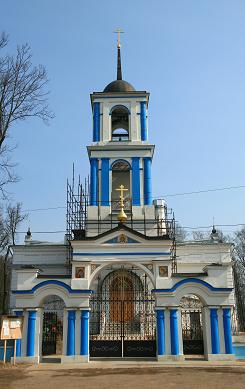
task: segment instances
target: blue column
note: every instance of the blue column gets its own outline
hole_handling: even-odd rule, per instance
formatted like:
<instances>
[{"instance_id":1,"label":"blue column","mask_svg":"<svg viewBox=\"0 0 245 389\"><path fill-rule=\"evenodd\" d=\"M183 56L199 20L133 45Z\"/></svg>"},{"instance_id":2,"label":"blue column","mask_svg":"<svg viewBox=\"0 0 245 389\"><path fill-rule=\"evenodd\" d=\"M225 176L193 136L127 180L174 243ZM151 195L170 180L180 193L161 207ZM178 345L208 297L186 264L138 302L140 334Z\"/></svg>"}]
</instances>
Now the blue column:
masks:
<instances>
[{"instance_id":1,"label":"blue column","mask_svg":"<svg viewBox=\"0 0 245 389\"><path fill-rule=\"evenodd\" d=\"M101 205L105 206L109 206L109 172L110 174L109 165L109 158L101 158L102 163L101 166Z\"/></svg>"},{"instance_id":2,"label":"blue column","mask_svg":"<svg viewBox=\"0 0 245 389\"><path fill-rule=\"evenodd\" d=\"M92 206L96 206L98 203L98 159L96 158L90 158L90 205Z\"/></svg>"},{"instance_id":3,"label":"blue column","mask_svg":"<svg viewBox=\"0 0 245 389\"><path fill-rule=\"evenodd\" d=\"M231 309L229 308L224 308L223 311L223 324L224 332L225 348L226 354L233 354L232 340L231 327Z\"/></svg>"},{"instance_id":4,"label":"blue column","mask_svg":"<svg viewBox=\"0 0 245 389\"><path fill-rule=\"evenodd\" d=\"M140 158L138 157L133 157L132 160L132 205L137 206L141 205L140 204Z\"/></svg>"},{"instance_id":5,"label":"blue column","mask_svg":"<svg viewBox=\"0 0 245 389\"><path fill-rule=\"evenodd\" d=\"M164 355L165 353L165 323L164 310L158 310L156 311L157 315L157 341L158 351L158 355Z\"/></svg>"},{"instance_id":6,"label":"blue column","mask_svg":"<svg viewBox=\"0 0 245 389\"><path fill-rule=\"evenodd\" d=\"M80 354L86 356L89 354L89 310L82 310L81 313L81 339L80 350Z\"/></svg>"},{"instance_id":7,"label":"blue column","mask_svg":"<svg viewBox=\"0 0 245 389\"><path fill-rule=\"evenodd\" d=\"M179 338L178 319L178 310L176 309L171 309L170 312L170 327L171 345L171 354L174 355L179 355Z\"/></svg>"},{"instance_id":8,"label":"blue column","mask_svg":"<svg viewBox=\"0 0 245 389\"><path fill-rule=\"evenodd\" d=\"M26 356L31 357L35 356L35 342L36 316L36 311L29 311L28 314L28 322L27 339L27 343Z\"/></svg>"},{"instance_id":9,"label":"blue column","mask_svg":"<svg viewBox=\"0 0 245 389\"><path fill-rule=\"evenodd\" d=\"M144 157L144 204L147 205L152 205L152 198L151 179L151 159L150 157L146 157L145 159Z\"/></svg>"},{"instance_id":10,"label":"blue column","mask_svg":"<svg viewBox=\"0 0 245 389\"><path fill-rule=\"evenodd\" d=\"M21 339L17 339L16 342L16 357L21 357ZM18 316L23 316L23 311L15 311L15 315Z\"/></svg>"},{"instance_id":11,"label":"blue column","mask_svg":"<svg viewBox=\"0 0 245 389\"><path fill-rule=\"evenodd\" d=\"M140 102L140 112L141 130L141 140L143 141L147 141L148 139L147 123L146 108L146 102L144 101L145 102Z\"/></svg>"},{"instance_id":12,"label":"blue column","mask_svg":"<svg viewBox=\"0 0 245 389\"><path fill-rule=\"evenodd\" d=\"M75 325L76 311L74 310L69 310L68 313L68 318L67 337L67 355L70 356L75 355Z\"/></svg>"},{"instance_id":13,"label":"blue column","mask_svg":"<svg viewBox=\"0 0 245 389\"><path fill-rule=\"evenodd\" d=\"M220 352L220 345L219 332L218 315L217 308L211 308L210 311L210 315L211 333L211 340L212 350L212 354L219 354Z\"/></svg>"},{"instance_id":14,"label":"blue column","mask_svg":"<svg viewBox=\"0 0 245 389\"><path fill-rule=\"evenodd\" d=\"M100 104L99 102L95 102L93 108L94 109L93 116L93 141L96 142L100 141Z\"/></svg>"}]
</instances>

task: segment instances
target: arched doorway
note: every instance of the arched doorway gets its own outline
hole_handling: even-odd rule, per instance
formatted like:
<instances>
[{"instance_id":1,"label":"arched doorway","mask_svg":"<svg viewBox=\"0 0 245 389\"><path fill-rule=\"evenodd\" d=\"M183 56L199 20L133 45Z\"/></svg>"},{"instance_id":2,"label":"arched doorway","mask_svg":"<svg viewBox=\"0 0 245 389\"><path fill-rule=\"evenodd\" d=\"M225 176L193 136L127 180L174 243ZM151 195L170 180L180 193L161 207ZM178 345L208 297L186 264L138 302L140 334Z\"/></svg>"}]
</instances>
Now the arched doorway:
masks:
<instances>
[{"instance_id":1,"label":"arched doorway","mask_svg":"<svg viewBox=\"0 0 245 389\"><path fill-rule=\"evenodd\" d=\"M200 299L195 295L190 295L190 294L182 297L180 302L181 312L182 335L183 341L183 351L184 355L204 355L203 330L203 322L202 311L203 305Z\"/></svg>"},{"instance_id":2,"label":"arched doorway","mask_svg":"<svg viewBox=\"0 0 245 389\"><path fill-rule=\"evenodd\" d=\"M90 357L156 357L156 338L155 334L156 330L155 315L155 301L150 291L152 286L148 276L141 271L134 269L129 269L122 267L120 269L109 271L98 284L98 288L97 293L93 295L90 301L91 314L90 319Z\"/></svg>"},{"instance_id":3,"label":"arched doorway","mask_svg":"<svg viewBox=\"0 0 245 389\"><path fill-rule=\"evenodd\" d=\"M134 310L133 302L134 298L133 282L130 276L124 272L120 270L112 281L109 286L110 302L110 320L113 322L122 322L127 323L133 320ZM127 305L127 309L124 315L118 304L118 301L122 301L126 299L130 302Z\"/></svg>"},{"instance_id":4,"label":"arched doorway","mask_svg":"<svg viewBox=\"0 0 245 389\"><path fill-rule=\"evenodd\" d=\"M64 309L65 305L62 299L56 295L49 295L43 302L43 315L42 338L42 355L61 355L63 350L63 319Z\"/></svg>"}]
</instances>

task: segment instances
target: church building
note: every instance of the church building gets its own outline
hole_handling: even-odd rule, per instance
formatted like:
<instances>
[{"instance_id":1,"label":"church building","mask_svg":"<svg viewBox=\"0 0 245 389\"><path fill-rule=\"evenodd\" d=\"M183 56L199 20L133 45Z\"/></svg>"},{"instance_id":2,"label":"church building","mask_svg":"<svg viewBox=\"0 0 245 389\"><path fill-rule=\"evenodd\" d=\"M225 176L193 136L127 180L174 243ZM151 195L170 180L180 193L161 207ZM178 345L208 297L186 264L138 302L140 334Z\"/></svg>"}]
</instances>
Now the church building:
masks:
<instances>
[{"instance_id":1,"label":"church building","mask_svg":"<svg viewBox=\"0 0 245 389\"><path fill-rule=\"evenodd\" d=\"M202 355L205 360L234 360L231 331L231 310L234 304L233 281L230 244L219 242L214 228L208 241L175 243L175 220L164 199L153 199L151 170L155 146L151 144L148 120L149 93L143 90L137 90L129 83L122 79L120 38L118 39L117 52L117 79L106 86L102 92L95 92L90 95L93 120L92 142L87 148L90 165L90 178L83 186L79 181L78 186L67 184L67 232L63 243L48 243L34 240L29 229L24 243L13 247L13 258L11 308L16 315L23 316L23 338L17 341L17 362L38 363L51 355L61 359L61 363L84 363L97 358L150 359L159 361L170 360L184 360L187 355Z\"/></svg>"}]
</instances>

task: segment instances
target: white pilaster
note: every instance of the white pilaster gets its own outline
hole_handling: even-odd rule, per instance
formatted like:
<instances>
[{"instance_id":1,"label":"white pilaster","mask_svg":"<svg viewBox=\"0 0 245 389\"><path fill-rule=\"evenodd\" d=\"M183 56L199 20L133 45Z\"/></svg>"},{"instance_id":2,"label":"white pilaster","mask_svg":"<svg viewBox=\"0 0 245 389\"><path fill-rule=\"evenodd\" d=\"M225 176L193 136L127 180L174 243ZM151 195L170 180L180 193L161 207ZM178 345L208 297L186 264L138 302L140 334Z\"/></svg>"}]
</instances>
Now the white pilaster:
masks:
<instances>
[{"instance_id":1,"label":"white pilaster","mask_svg":"<svg viewBox=\"0 0 245 389\"><path fill-rule=\"evenodd\" d=\"M67 324L68 317L67 308L64 308L63 323L63 356L66 356L67 344L67 336L68 322Z\"/></svg>"},{"instance_id":2,"label":"white pilaster","mask_svg":"<svg viewBox=\"0 0 245 389\"><path fill-rule=\"evenodd\" d=\"M223 320L223 312L222 308L219 308L218 311L219 330L220 346L220 354L226 354L225 347L224 333Z\"/></svg>"}]
</instances>

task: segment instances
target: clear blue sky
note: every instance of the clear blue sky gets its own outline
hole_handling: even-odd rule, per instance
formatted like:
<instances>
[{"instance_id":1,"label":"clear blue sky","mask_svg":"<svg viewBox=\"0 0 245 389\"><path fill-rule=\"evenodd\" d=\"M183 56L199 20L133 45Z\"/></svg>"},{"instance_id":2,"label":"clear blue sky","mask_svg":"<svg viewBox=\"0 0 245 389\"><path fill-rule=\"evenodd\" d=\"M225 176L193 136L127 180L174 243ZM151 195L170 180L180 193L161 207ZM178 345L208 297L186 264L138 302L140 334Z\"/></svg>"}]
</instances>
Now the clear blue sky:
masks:
<instances>
[{"instance_id":1,"label":"clear blue sky","mask_svg":"<svg viewBox=\"0 0 245 389\"><path fill-rule=\"evenodd\" d=\"M73 160L76 172L85 178L89 169L85 146L91 142L92 130L92 120L89 93L101 90L116 77L116 37L112 30L118 27L123 28L122 49L123 77L138 89L150 91L149 122L150 139L156 146L153 167L153 193L155 197L170 194L230 186L245 185L245 22L245 2L236 0L123 0L107 0L101 1L69 0L1 0L0 25L10 35L9 51L13 50L17 44L28 42L32 48L34 63L45 65L49 74L50 104L56 116L48 127L36 119L17 124L11 131L12 140L19 144L13 155L21 181L10 188L14 200L23 202L23 209L47 208L66 205L66 178L71 177ZM244 189L239 189L184 196L165 197L169 207L174 209L177 220L184 226L210 226L214 215L217 224L228 224L245 223ZM30 227L34 231L52 231L65 229L65 209L29 212ZM62 234L47 236L35 234L34 238L61 240ZM28 221L20 229L26 230ZM232 231L227 226L224 231Z\"/></svg>"}]
</instances>

